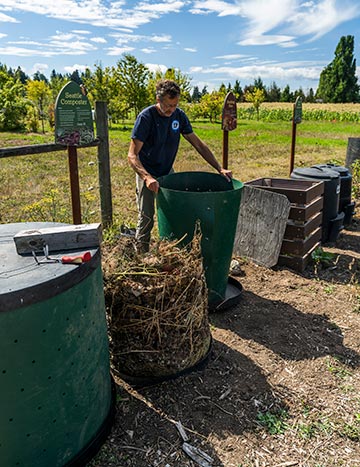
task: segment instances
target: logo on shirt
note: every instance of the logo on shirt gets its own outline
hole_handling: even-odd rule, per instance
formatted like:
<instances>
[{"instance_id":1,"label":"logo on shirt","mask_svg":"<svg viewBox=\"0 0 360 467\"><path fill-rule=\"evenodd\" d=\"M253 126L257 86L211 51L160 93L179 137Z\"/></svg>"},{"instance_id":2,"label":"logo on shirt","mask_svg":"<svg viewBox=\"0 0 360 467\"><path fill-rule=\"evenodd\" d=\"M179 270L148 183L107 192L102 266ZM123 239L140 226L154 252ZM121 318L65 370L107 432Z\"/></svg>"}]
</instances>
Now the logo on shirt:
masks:
<instances>
[{"instance_id":1,"label":"logo on shirt","mask_svg":"<svg viewBox=\"0 0 360 467\"><path fill-rule=\"evenodd\" d=\"M172 130L177 131L179 128L179 122L178 120L174 120L172 123Z\"/></svg>"}]
</instances>

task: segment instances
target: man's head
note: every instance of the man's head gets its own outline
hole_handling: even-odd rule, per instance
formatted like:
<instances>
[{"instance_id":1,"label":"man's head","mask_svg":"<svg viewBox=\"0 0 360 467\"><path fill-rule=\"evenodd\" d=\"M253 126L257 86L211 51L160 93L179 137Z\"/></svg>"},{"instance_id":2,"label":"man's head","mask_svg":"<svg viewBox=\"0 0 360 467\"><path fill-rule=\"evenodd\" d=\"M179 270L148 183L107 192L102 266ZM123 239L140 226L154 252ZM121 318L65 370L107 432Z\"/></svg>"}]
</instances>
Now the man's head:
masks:
<instances>
[{"instance_id":1,"label":"man's head","mask_svg":"<svg viewBox=\"0 0 360 467\"><path fill-rule=\"evenodd\" d=\"M179 85L175 82L171 80L160 80L156 85L156 106L160 114L164 116L170 117L175 110L178 104L180 96L180 89Z\"/></svg>"}]
</instances>

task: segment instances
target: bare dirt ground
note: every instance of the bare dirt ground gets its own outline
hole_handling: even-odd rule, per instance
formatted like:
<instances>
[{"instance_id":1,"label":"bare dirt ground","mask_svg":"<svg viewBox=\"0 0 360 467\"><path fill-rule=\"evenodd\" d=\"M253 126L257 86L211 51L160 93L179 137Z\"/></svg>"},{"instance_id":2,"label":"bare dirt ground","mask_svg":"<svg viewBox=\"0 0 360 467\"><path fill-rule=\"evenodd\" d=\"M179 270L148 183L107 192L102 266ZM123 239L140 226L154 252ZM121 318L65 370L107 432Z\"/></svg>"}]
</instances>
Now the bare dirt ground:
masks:
<instances>
[{"instance_id":1,"label":"bare dirt ground","mask_svg":"<svg viewBox=\"0 0 360 467\"><path fill-rule=\"evenodd\" d=\"M217 467L300 467L360 466L360 285L360 217L358 213L350 227L342 231L335 245L323 249L336 255L330 267L309 265L303 274L283 268L268 269L241 259L241 273L236 278L243 285L243 292L239 303L230 309L210 314L213 343L211 353L204 367L177 378L154 386L135 389L116 377L117 391L116 418L109 437L88 467L195 467L199 465ZM189 444L202 450L213 459L194 461L182 449L183 440L174 422L181 421L188 438Z\"/></svg>"}]
</instances>

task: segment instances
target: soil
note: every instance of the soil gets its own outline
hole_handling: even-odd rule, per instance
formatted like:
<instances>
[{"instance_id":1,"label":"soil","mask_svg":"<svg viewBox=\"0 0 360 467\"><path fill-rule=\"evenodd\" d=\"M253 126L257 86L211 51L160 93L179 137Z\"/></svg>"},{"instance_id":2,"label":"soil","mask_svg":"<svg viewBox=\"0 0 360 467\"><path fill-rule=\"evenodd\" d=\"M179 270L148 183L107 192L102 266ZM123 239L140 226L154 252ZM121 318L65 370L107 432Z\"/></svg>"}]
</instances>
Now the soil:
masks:
<instances>
[{"instance_id":1,"label":"soil","mask_svg":"<svg viewBox=\"0 0 360 467\"><path fill-rule=\"evenodd\" d=\"M360 466L360 335L359 330L360 308L360 217L356 214L351 225L341 232L335 244L324 246L324 251L335 255L330 264L311 263L302 274L283 267L266 268L239 257L240 270L236 278L244 288L239 303L227 310L210 313L212 344L211 353L204 365L180 377L155 385L135 388L114 375L117 390L116 417L110 435L88 467L207 467L282 467L299 466L303 467ZM181 434L175 423L180 422L188 438L188 443L204 452L213 459L193 461L184 451Z\"/></svg>"}]
</instances>

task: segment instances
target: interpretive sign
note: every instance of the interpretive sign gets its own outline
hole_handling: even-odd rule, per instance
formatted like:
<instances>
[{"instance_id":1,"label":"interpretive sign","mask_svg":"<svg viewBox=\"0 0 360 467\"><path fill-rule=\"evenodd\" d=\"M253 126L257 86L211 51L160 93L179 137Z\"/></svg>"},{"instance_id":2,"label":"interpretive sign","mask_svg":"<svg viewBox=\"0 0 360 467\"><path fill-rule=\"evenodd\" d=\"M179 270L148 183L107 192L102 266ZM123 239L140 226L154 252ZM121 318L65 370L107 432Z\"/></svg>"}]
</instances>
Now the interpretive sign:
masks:
<instances>
[{"instance_id":1,"label":"interpretive sign","mask_svg":"<svg viewBox=\"0 0 360 467\"><path fill-rule=\"evenodd\" d=\"M62 89L56 99L55 108L55 143L62 144L68 146L79 146L90 143L94 140L94 130L93 125L92 110L84 87L70 80Z\"/></svg>"},{"instance_id":2,"label":"interpretive sign","mask_svg":"<svg viewBox=\"0 0 360 467\"><path fill-rule=\"evenodd\" d=\"M227 131L231 131L237 128L237 112L236 99L233 93L229 92L226 97L224 102L222 116L222 130Z\"/></svg>"}]
</instances>

